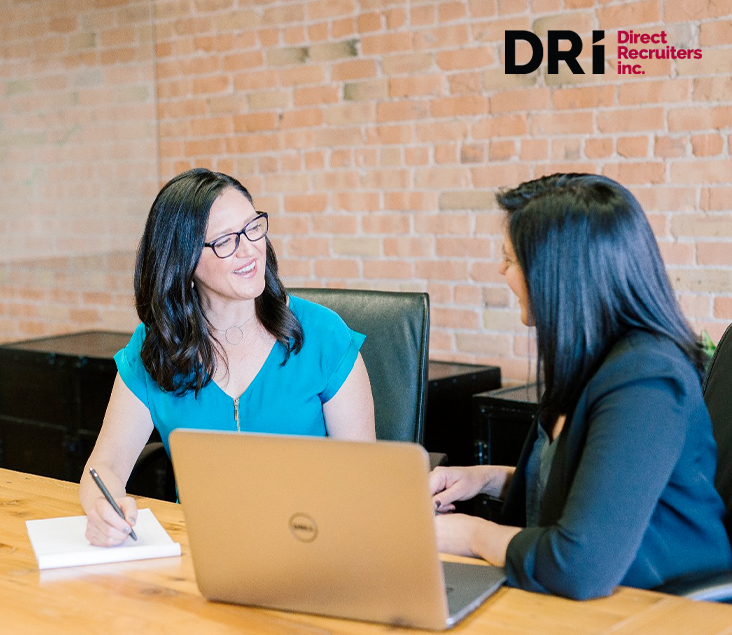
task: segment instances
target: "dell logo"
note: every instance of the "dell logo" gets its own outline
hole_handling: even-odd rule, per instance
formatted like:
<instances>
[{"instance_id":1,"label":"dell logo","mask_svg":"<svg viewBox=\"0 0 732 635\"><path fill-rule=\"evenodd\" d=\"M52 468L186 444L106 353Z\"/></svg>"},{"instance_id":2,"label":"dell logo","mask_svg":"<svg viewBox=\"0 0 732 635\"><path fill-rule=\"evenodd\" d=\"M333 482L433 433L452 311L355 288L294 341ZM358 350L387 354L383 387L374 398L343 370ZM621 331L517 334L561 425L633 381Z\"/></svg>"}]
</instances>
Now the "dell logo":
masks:
<instances>
[{"instance_id":1,"label":"dell logo","mask_svg":"<svg viewBox=\"0 0 732 635\"><path fill-rule=\"evenodd\" d=\"M302 513L295 513L289 520L289 527L292 534L296 539L302 542L307 543L314 541L318 534L318 528L316 522L309 515Z\"/></svg>"}]
</instances>

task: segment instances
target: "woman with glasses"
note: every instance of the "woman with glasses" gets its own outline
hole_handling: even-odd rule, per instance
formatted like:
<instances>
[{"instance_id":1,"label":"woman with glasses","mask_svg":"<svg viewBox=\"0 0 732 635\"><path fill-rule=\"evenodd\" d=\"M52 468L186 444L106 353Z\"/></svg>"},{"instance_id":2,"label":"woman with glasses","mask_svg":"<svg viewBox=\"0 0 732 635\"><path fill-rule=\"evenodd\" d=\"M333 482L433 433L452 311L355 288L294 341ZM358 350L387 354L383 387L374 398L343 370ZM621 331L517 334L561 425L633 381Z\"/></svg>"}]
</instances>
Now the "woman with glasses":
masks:
<instances>
[{"instance_id":1,"label":"woman with glasses","mask_svg":"<svg viewBox=\"0 0 732 635\"><path fill-rule=\"evenodd\" d=\"M499 271L517 298L522 322L537 329L538 379L543 388L538 412L517 466L475 466L463 468L436 468L430 478L437 512L436 521L439 548L445 552L479 556L506 569L509 584L532 591L584 599L610 594L617 585L652 588L676 576L731 568L732 554L723 522L725 507L715 488L716 447L699 380L707 360L698 341L684 319L668 279L653 232L640 205L628 190L608 178L587 174L558 174L525 183L496 197L508 216ZM454 512L454 502L469 499L480 493L504 499L501 524Z\"/></svg>"},{"instance_id":2,"label":"woman with glasses","mask_svg":"<svg viewBox=\"0 0 732 635\"><path fill-rule=\"evenodd\" d=\"M249 191L233 177L203 169L194 169L177 176L164 186L152 205L138 251L134 282L137 311L141 322L127 346L115 355L118 371L103 426L80 483L80 499L88 517L87 537L94 545L111 546L124 542L136 520L135 500L125 495L125 486L135 462L153 430L157 429L167 451L169 432L178 427L205 429L326 436L359 440L375 440L374 410L368 376L359 351L365 337L350 330L335 312L287 294L279 278L276 255L267 236L268 214L255 210ZM87 472L90 467L96 470L123 512L123 520L105 499Z\"/></svg>"}]
</instances>

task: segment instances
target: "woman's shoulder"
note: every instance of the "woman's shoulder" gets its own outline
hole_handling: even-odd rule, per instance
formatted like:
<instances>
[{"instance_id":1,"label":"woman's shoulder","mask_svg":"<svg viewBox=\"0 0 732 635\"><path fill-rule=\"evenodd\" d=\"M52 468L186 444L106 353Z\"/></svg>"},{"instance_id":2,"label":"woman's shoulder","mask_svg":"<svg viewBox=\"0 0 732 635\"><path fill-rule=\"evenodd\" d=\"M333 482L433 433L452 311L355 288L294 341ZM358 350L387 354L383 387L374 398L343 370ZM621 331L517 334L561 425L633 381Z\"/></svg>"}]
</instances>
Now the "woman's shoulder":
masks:
<instances>
[{"instance_id":1,"label":"woman's shoulder","mask_svg":"<svg viewBox=\"0 0 732 635\"><path fill-rule=\"evenodd\" d=\"M607 360L619 360L630 361L640 359L665 365L671 362L677 363L683 361L693 366L687 355L673 340L666 336L639 329L635 329L628 332L614 344L607 356Z\"/></svg>"},{"instance_id":2,"label":"woman's shoulder","mask_svg":"<svg viewBox=\"0 0 732 635\"><path fill-rule=\"evenodd\" d=\"M130 339L126 346L117 353L117 355L121 355L127 358L134 358L140 355L140 353L146 334L146 329L144 324L140 322L134 330L130 337Z\"/></svg>"},{"instance_id":3,"label":"woman's shoulder","mask_svg":"<svg viewBox=\"0 0 732 635\"><path fill-rule=\"evenodd\" d=\"M700 386L701 378L696 368L685 352L672 340L665 336L642 330L632 330L613 345L597 372L591 381L596 384L614 385L645 380L664 379L685 388Z\"/></svg>"},{"instance_id":4,"label":"woman's shoulder","mask_svg":"<svg viewBox=\"0 0 732 635\"><path fill-rule=\"evenodd\" d=\"M336 327L345 326L345 323L339 315L331 309L322 305L313 302L293 295L289 295L289 307L301 323L304 329L308 324L314 324L321 328L329 326Z\"/></svg>"}]
</instances>

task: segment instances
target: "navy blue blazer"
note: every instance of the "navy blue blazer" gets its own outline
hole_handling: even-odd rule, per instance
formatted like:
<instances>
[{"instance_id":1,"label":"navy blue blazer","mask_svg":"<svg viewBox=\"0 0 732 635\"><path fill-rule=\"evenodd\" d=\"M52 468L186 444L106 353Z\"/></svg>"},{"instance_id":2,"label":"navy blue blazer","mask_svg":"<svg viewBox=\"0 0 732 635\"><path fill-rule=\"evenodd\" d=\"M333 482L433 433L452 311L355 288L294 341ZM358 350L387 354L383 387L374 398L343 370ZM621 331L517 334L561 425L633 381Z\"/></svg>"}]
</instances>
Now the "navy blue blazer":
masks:
<instances>
[{"instance_id":1,"label":"navy blue blazer","mask_svg":"<svg viewBox=\"0 0 732 635\"><path fill-rule=\"evenodd\" d=\"M668 339L635 330L614 346L581 394L559 437L543 500L539 527L524 528L509 543L506 566L509 584L524 589L582 599L608 595L620 584L649 589L681 574L732 568L732 551L723 523L724 505L714 486L717 451L709 415L703 400L699 375L682 351ZM526 523L526 462L538 431L534 421L506 497L502 523L524 527Z\"/></svg>"}]
</instances>

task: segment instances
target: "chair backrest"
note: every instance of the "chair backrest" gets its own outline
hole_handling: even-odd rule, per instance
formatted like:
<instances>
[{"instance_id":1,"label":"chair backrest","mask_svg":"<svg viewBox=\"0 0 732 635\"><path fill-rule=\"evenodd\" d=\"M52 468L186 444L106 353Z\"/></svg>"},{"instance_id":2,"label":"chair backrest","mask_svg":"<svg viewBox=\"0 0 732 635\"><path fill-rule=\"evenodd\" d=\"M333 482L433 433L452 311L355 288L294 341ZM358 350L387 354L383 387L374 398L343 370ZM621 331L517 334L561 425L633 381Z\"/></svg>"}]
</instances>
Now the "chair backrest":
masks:
<instances>
[{"instance_id":1,"label":"chair backrest","mask_svg":"<svg viewBox=\"0 0 732 635\"><path fill-rule=\"evenodd\" d=\"M349 327L367 336L361 352L371 383L374 400L377 439L423 442L427 387L429 328L429 297L427 293L360 290L296 288L288 291L293 295L326 306L339 314Z\"/></svg>"},{"instance_id":2,"label":"chair backrest","mask_svg":"<svg viewBox=\"0 0 732 635\"><path fill-rule=\"evenodd\" d=\"M715 484L723 499L726 507L725 525L729 536L732 541L732 324L727 329L719 342L709 366L703 386L704 398L711 416L714 434L718 448L718 464Z\"/></svg>"}]
</instances>

